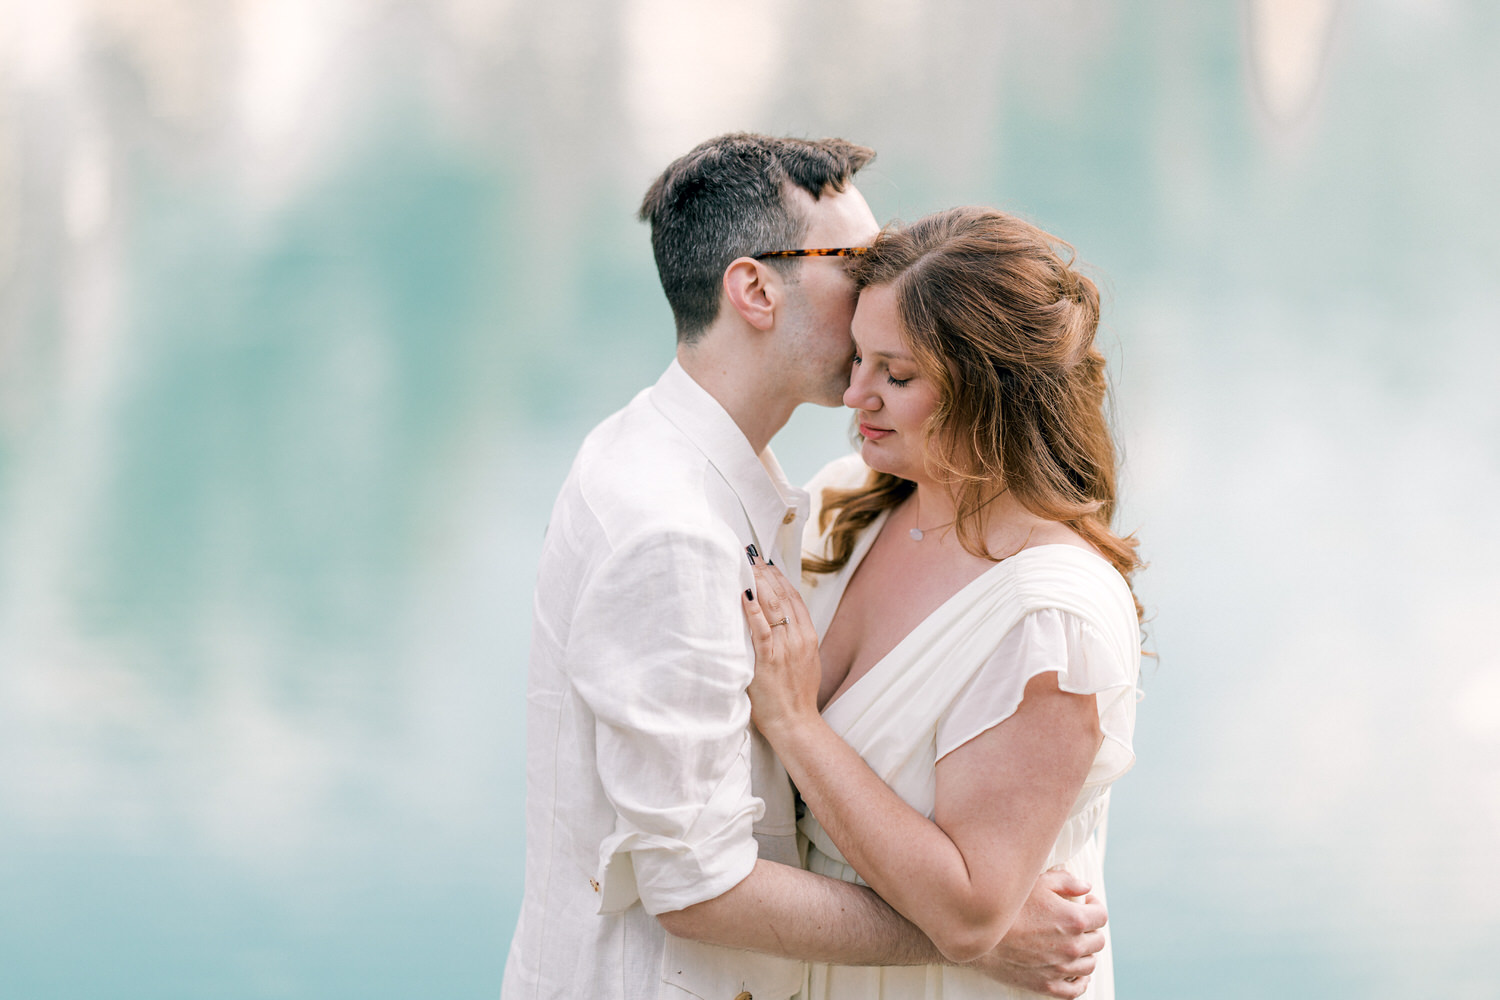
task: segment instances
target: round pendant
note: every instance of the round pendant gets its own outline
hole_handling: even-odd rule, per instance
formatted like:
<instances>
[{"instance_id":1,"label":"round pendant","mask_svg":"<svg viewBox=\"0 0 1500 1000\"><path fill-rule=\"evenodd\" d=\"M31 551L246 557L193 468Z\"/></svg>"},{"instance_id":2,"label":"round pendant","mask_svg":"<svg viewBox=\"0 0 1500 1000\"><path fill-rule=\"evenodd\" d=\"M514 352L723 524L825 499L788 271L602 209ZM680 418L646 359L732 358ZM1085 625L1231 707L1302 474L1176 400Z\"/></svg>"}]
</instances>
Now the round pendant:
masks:
<instances>
[{"instance_id":1,"label":"round pendant","mask_svg":"<svg viewBox=\"0 0 1500 1000\"><path fill-rule=\"evenodd\" d=\"M924 537L922 529L913 527L909 532L910 537L915 541L921 541Z\"/></svg>"}]
</instances>

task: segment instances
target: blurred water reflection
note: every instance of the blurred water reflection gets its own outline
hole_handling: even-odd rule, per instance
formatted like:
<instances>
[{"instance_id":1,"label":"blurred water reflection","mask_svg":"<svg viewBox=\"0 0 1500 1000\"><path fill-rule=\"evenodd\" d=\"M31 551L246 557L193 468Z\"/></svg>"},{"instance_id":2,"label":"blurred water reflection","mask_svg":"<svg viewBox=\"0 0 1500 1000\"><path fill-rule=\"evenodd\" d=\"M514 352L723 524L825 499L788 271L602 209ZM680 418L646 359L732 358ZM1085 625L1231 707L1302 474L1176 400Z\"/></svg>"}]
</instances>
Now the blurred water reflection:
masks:
<instances>
[{"instance_id":1,"label":"blurred water reflection","mask_svg":"<svg viewBox=\"0 0 1500 1000\"><path fill-rule=\"evenodd\" d=\"M671 354L670 321L633 206L656 169L696 140L730 128L849 136L881 150L860 185L883 218L976 201L1020 211L1071 240L1105 281L1127 481L1126 523L1139 526L1152 567L1138 585L1156 615L1137 770L1121 787L1111 831L1111 894L1123 996L1500 996L1498 977L1472 960L1500 941L1500 906L1484 888L1500 877L1500 661L1487 628L1500 604L1500 534L1482 499L1500 493L1500 292L1500 146L1492 132L1500 17L1473 4L1247 2L1235 9L1101 4L762 6L755 24L688 0L553 3L252 1L22 4L0 8L0 293L0 997L493 997L520 893L524 661L532 572L551 498L584 431L656 377ZM808 410L777 441L793 478L807 476L841 446L842 414Z\"/></svg>"}]
</instances>

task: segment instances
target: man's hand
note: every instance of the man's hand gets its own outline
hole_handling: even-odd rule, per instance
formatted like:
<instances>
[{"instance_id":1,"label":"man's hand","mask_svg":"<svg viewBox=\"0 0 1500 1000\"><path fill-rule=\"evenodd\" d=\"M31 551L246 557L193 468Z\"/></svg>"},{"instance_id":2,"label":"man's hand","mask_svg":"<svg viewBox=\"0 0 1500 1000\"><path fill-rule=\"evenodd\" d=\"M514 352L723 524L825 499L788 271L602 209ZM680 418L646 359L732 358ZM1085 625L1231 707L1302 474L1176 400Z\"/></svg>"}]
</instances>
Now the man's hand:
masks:
<instances>
[{"instance_id":1,"label":"man's hand","mask_svg":"<svg viewBox=\"0 0 1500 1000\"><path fill-rule=\"evenodd\" d=\"M1095 954L1106 944L1101 929L1108 919L1105 905L1090 894L1090 884L1061 869L1054 869L1041 875L1011 929L992 952L968 964L990 978L1035 993L1061 998L1077 998L1085 991L1096 963Z\"/></svg>"}]
</instances>

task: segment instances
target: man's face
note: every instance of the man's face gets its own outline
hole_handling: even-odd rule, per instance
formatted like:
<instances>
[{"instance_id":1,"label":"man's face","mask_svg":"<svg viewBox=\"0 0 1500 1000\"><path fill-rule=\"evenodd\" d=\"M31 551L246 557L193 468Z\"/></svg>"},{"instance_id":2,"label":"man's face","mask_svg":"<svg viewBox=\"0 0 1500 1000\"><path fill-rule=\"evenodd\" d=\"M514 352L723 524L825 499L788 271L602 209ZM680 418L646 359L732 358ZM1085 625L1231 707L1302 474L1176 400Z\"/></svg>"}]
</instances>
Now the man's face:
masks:
<instances>
[{"instance_id":1,"label":"man's face","mask_svg":"<svg viewBox=\"0 0 1500 1000\"><path fill-rule=\"evenodd\" d=\"M787 286L788 296L782 321L786 323L788 375L796 382L803 400L837 407L848 384L853 355L850 327L858 297L848 273L848 257L811 257L799 262L796 280ZM826 193L816 200L798 187L791 197L809 222L801 248L867 247L879 231L878 224L860 192L851 184L840 193Z\"/></svg>"}]
</instances>

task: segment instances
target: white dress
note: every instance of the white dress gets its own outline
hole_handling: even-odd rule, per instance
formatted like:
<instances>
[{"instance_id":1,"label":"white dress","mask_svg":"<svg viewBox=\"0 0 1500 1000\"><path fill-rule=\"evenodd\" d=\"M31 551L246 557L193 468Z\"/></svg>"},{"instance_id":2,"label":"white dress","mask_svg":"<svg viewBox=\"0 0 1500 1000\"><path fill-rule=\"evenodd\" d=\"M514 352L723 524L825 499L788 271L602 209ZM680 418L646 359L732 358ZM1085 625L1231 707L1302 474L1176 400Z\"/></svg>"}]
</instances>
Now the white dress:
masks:
<instances>
[{"instance_id":1,"label":"white dress","mask_svg":"<svg viewBox=\"0 0 1500 1000\"><path fill-rule=\"evenodd\" d=\"M1026 681L1038 674L1056 670L1062 691L1096 694L1104 740L1046 865L1061 866L1092 883L1094 893L1103 899L1102 866L1110 784L1130 767L1140 649L1136 610L1127 584L1107 560L1075 546L1056 544L1028 548L1000 562L952 596L825 709L824 718L904 801L930 819L934 813L937 759L1007 717L1019 706ZM1036 997L988 979L971 970L947 966L849 967L812 963L802 995L805 1000L957 1000ZM825 634L847 583L884 523L883 514L861 536L849 562L839 573L815 578L801 588L820 636ZM810 871L863 884L809 811L800 822ZM868 471L856 455L831 464L809 484L815 511L809 521L807 552L824 556L824 539L816 533L822 487L862 484ZM1105 945L1086 998L1108 1000L1114 995L1110 947Z\"/></svg>"}]
</instances>

